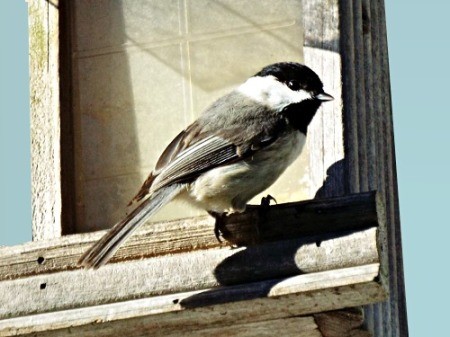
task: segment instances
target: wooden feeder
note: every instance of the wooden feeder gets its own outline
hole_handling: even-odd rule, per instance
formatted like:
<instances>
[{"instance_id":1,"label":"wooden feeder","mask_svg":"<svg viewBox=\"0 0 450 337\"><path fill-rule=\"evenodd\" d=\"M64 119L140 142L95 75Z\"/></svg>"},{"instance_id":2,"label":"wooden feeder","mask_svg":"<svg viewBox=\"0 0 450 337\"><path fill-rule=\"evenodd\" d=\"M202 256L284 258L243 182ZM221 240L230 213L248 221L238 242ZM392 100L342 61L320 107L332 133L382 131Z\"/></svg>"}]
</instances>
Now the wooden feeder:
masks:
<instances>
[{"instance_id":1,"label":"wooden feeder","mask_svg":"<svg viewBox=\"0 0 450 337\"><path fill-rule=\"evenodd\" d=\"M156 1L29 0L32 142L33 242L0 249L0 336L325 336L407 336L407 329L384 5L383 1L293 0L261 1ZM81 269L75 264L83 252L127 211L124 206L153 166L157 156L178 130L186 126L207 104L268 63L300 60L316 71L335 100L323 106L308 129L308 145L302 156L270 192L281 202L266 209L251 205L245 213L231 216L221 225L227 243L218 243L213 232L213 218L176 204L169 206L132 236L106 266L94 271Z\"/></svg>"}]
</instances>

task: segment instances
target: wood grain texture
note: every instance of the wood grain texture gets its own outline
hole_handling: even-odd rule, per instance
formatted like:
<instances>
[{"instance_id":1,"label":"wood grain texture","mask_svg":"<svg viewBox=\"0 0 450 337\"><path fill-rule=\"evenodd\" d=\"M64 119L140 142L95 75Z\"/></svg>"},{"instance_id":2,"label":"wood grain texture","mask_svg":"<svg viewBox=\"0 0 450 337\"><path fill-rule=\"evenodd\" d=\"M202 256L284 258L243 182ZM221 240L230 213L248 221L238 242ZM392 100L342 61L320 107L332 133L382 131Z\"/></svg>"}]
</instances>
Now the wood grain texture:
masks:
<instances>
[{"instance_id":1,"label":"wood grain texture","mask_svg":"<svg viewBox=\"0 0 450 337\"><path fill-rule=\"evenodd\" d=\"M76 207L75 185L74 142L74 121L73 106L74 102L73 97L77 94L73 85L72 73L73 73L72 61L73 51L73 22L74 18L73 11L74 1L62 1L58 3L59 23L59 35L60 41L59 50L60 58L59 56L60 67L59 71L60 81L60 129L61 135L60 142L62 147L61 156L61 168L60 172L61 178L61 196L62 200L61 221L61 234L64 235L75 233L76 217L75 207Z\"/></svg>"},{"instance_id":2,"label":"wood grain texture","mask_svg":"<svg viewBox=\"0 0 450 337\"><path fill-rule=\"evenodd\" d=\"M375 192L368 192L362 194L270 206L269 212L257 207L249 208L244 214L238 214L225 218L223 225L226 237L234 243L247 244L270 242L305 236L322 235L324 239L329 233L342 231L357 230L378 226L385 216L380 201ZM197 218L185 219L177 221L149 224L141 228L118 252L111 262L140 259L144 257L158 256L212 248L227 247L227 243L220 245L213 234L214 220L208 216ZM0 280L4 280L77 269L76 262L84 251L104 234L104 231L94 233L65 236L56 240L28 243L12 247L0 248Z\"/></svg>"},{"instance_id":3,"label":"wood grain texture","mask_svg":"<svg viewBox=\"0 0 450 337\"><path fill-rule=\"evenodd\" d=\"M330 196L342 193L355 193L370 190L379 190L385 208L384 223L380 228L382 273L389 276L390 300L383 303L365 307L365 325L377 336L408 336L402 261L400 224L399 217L391 102L384 2L379 0L351 1L304 1L305 15L305 61L312 65L320 64L322 57L332 50L336 52L341 63L342 101L342 121L337 120L334 124L342 124L344 159L329 166L320 160L326 153L334 152L333 145L320 137L322 125L313 125L318 133L310 138L314 149L322 147L313 159L317 175L314 179L316 185L325 170L327 174L325 182L316 195ZM327 65L323 73L334 72L336 66ZM338 34L331 35L326 28L337 27ZM330 36L338 38L337 47L329 41ZM336 181L340 182L337 189L332 184ZM312 53L313 46L320 50ZM332 14L337 5L337 15ZM328 140L337 139L327 135Z\"/></svg>"},{"instance_id":4,"label":"wood grain texture","mask_svg":"<svg viewBox=\"0 0 450 337\"><path fill-rule=\"evenodd\" d=\"M369 120L371 119L370 112L370 107L373 102L369 100L370 98L368 94L372 89L368 86L367 80L368 76L367 71L372 69L366 68L367 64L366 51L367 44L365 39L368 20L363 17L363 1L357 0L353 0L352 11L353 9L353 26L354 38L353 45L355 57L355 74L357 81L355 88L355 96L357 109L352 112L356 117L356 125L358 144L358 172L359 182L358 186L360 191L367 191L369 187L369 177L373 170L369 170L369 160L372 164L376 162L376 158L369 158L368 146L369 142L368 136ZM366 323L371 332L373 330L373 322L374 312L377 308L369 306L366 309Z\"/></svg>"},{"instance_id":5,"label":"wood grain texture","mask_svg":"<svg viewBox=\"0 0 450 337\"><path fill-rule=\"evenodd\" d=\"M364 48L363 53L364 91L363 90L365 106L364 110L365 116L365 123L364 127L367 141L365 145L367 164L367 174L362 175L366 177L364 187L369 190L378 188L377 180L378 170L376 128L376 114L373 91L375 84L373 81L373 61L372 52L373 50L371 33L371 21L370 0L363 0L360 7L361 33L362 42ZM366 306L366 326L373 332L375 322L379 323L382 322L381 315L382 310L380 305L376 306Z\"/></svg>"},{"instance_id":6,"label":"wood grain texture","mask_svg":"<svg viewBox=\"0 0 450 337\"><path fill-rule=\"evenodd\" d=\"M369 337L373 335L363 328L364 320L364 316L362 308L351 308L342 310L320 313L314 315L314 319L322 336L325 337L340 337L344 336L355 337Z\"/></svg>"},{"instance_id":7,"label":"wood grain texture","mask_svg":"<svg viewBox=\"0 0 450 337\"><path fill-rule=\"evenodd\" d=\"M296 317L263 321L264 322L259 322L239 324L233 324L228 326L214 327L195 331L189 331L183 332L183 336L196 337L224 336L231 337L254 337L263 336L272 337L275 332L280 336L316 337L322 337L322 336L316 325L312 316L307 316L303 317ZM158 334L160 336L176 337L181 335L177 332L173 333L165 334L164 335Z\"/></svg>"},{"instance_id":8,"label":"wood grain texture","mask_svg":"<svg viewBox=\"0 0 450 337\"><path fill-rule=\"evenodd\" d=\"M338 11L339 7L337 0L328 1L312 0L302 1L304 16L304 62L315 71L323 81L325 91L331 94L335 99L322 106L314 118L308 129L307 146L309 150L310 160L309 170L311 179L310 184L311 188L310 195L323 197L344 195L344 185L344 180L335 178L332 172L344 158L344 151L342 121L342 104L341 59L339 40L340 35Z\"/></svg>"},{"instance_id":9,"label":"wood grain texture","mask_svg":"<svg viewBox=\"0 0 450 337\"><path fill-rule=\"evenodd\" d=\"M346 193L354 193L359 192L359 170L355 169L359 167L357 125L357 119L352 114L357 108L356 95L357 77L354 66L355 62L353 18L353 1L341 1L339 8L339 14L341 37L340 41L342 60L342 94L343 106L344 144L345 159L343 167L341 171L336 173L340 178L344 180Z\"/></svg>"},{"instance_id":10,"label":"wood grain texture","mask_svg":"<svg viewBox=\"0 0 450 337\"><path fill-rule=\"evenodd\" d=\"M401 249L400 227L396 173L388 58L386 27L384 12L384 2L380 0L366 0L364 1L341 2L340 12L341 30L345 37L341 42L343 56L344 132L346 159L344 178L348 186L348 191L361 192L370 189L378 190L386 212L384 225L380 227L381 258L382 274L389 275L388 284L390 291L389 301L366 308L366 326L377 336L408 336Z\"/></svg>"},{"instance_id":11,"label":"wood grain texture","mask_svg":"<svg viewBox=\"0 0 450 337\"><path fill-rule=\"evenodd\" d=\"M384 5L378 6L380 23L379 28L381 50L386 51L382 55L380 68L382 72L381 76L383 80L382 84L384 101L383 100L386 123L386 148L387 160L389 164L386 168L387 170L387 178L385 182L387 194L386 207L390 217L388 226L389 232L388 236L389 240L389 266L391 278L390 279L390 288L392 298L390 304L395 317L395 333L400 336L408 336L405 287L403 266L401 234L397 177L395 162L395 149L393 125L393 119L391 99L390 78L388 57L387 36L385 20Z\"/></svg>"},{"instance_id":12,"label":"wood grain texture","mask_svg":"<svg viewBox=\"0 0 450 337\"><path fill-rule=\"evenodd\" d=\"M16 336L32 333L36 336L67 336L71 334L86 336L104 336L119 335L125 331L127 336L141 336L144 332L148 335L163 336L177 332L182 334L210 327L218 328L227 326L285 318L344 308L381 300L386 294L379 282L375 281L379 271L379 264L368 265L296 276L288 278L264 281L243 285L231 286L159 296L118 303L13 318L0 321L0 336ZM224 299L238 301L223 303ZM246 300L245 305L239 300Z\"/></svg>"},{"instance_id":13,"label":"wood grain texture","mask_svg":"<svg viewBox=\"0 0 450 337\"><path fill-rule=\"evenodd\" d=\"M233 249L227 248L219 248L175 254L164 255L142 260L136 260L126 263L109 264L95 271L82 269L44 274L0 282L0 318L14 317L28 314L102 304L161 294L187 291L227 285L234 285L292 276L297 274L308 273L367 265L378 262L378 255L376 235L376 227L365 230L346 234L342 233L322 240L319 247L315 241L323 238L311 238L295 239Z\"/></svg>"},{"instance_id":14,"label":"wood grain texture","mask_svg":"<svg viewBox=\"0 0 450 337\"><path fill-rule=\"evenodd\" d=\"M33 240L38 240L55 238L61 236L61 207L62 209L60 171L61 167L60 128L59 51L59 25L58 0L51 1L28 0L29 12L30 74L31 122L31 154L32 190L32 206Z\"/></svg>"},{"instance_id":15,"label":"wood grain texture","mask_svg":"<svg viewBox=\"0 0 450 337\"><path fill-rule=\"evenodd\" d=\"M244 242L254 242L255 224L264 220L259 226L258 245L231 249L218 244L212 231L212 218L194 219L145 226L124 248L121 259L133 256L129 262L109 264L96 271L75 269L75 262L87 246L103 233L65 236L57 240L35 242L0 249L2 280L0 284L0 335L66 336L73 333L85 336L110 336L113 332L136 336L150 333L154 335L175 335L181 332L201 336L224 329L228 334L239 333L247 323L256 323L249 332L267 333L267 321L375 302L384 299L386 293L379 278L377 227L384 214L375 192L357 195L277 205L268 209L253 206L244 214L229 217L224 224L229 234ZM321 336L318 329L301 332L305 336ZM141 259L149 248L152 257ZM291 323L290 329L298 326Z\"/></svg>"}]
</instances>

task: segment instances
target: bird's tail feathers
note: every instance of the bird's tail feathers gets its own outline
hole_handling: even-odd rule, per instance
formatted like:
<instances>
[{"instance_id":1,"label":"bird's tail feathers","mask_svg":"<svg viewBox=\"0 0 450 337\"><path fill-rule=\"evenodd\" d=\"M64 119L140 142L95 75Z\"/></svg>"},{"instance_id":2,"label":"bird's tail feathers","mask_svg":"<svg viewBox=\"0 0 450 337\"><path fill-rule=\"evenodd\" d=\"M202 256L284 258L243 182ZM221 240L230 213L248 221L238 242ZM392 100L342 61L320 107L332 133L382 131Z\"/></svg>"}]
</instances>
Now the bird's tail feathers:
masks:
<instances>
[{"instance_id":1,"label":"bird's tail feathers","mask_svg":"<svg viewBox=\"0 0 450 337\"><path fill-rule=\"evenodd\" d=\"M151 198L144 201L122 220L109 230L104 236L82 255L77 264L88 268L92 268L96 269L105 264L114 254L125 240L141 225L152 215L158 211L163 206L175 197L182 190L182 185L174 184L163 188L154 193Z\"/></svg>"}]
</instances>

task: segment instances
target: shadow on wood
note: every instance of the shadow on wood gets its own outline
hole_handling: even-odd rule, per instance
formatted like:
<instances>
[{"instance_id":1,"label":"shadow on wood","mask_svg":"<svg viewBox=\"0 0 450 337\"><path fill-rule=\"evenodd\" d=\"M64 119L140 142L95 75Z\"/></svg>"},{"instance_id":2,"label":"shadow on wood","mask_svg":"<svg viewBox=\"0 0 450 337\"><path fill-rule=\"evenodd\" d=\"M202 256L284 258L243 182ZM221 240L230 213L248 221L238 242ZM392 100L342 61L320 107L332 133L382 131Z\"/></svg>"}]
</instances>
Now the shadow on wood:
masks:
<instances>
[{"instance_id":1,"label":"shadow on wood","mask_svg":"<svg viewBox=\"0 0 450 337\"><path fill-rule=\"evenodd\" d=\"M175 332L186 326L194 326L198 329L293 317L376 302L385 298L386 294L381 281L378 247L377 228L381 210L375 191L350 196L277 205L262 213L258 207L252 207L245 213L228 217L223 224L228 231L228 238L236 243L249 245L231 249L224 244L219 244L213 234L213 222L211 218L192 219L146 226L119 250L119 258L94 272L73 267L85 248L103 234L75 235L48 242L43 241L0 249L0 333L16 335L40 331L55 331L61 329L84 331L113 331L115 327L129 332L128 321L131 317L151 331ZM255 225L258 229L255 241Z\"/></svg>"},{"instance_id":2,"label":"shadow on wood","mask_svg":"<svg viewBox=\"0 0 450 337\"><path fill-rule=\"evenodd\" d=\"M222 217L218 224L224 238L229 242L238 246L250 246L267 242L289 239L295 237L316 236L316 240L326 239L329 234L335 234L343 231L360 230L378 226L382 209L380 201L375 191L363 193L344 196L311 200L274 205L267 209L260 206L248 206L247 211L243 213L238 213Z\"/></svg>"}]
</instances>

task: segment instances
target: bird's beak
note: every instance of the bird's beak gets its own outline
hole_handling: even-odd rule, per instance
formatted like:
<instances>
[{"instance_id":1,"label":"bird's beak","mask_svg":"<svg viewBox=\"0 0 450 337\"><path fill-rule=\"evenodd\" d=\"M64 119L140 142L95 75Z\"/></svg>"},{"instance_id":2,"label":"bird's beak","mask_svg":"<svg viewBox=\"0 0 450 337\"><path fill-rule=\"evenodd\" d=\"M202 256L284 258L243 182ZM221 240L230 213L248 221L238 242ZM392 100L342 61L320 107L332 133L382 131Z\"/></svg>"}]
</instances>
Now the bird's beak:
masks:
<instances>
[{"instance_id":1,"label":"bird's beak","mask_svg":"<svg viewBox=\"0 0 450 337\"><path fill-rule=\"evenodd\" d=\"M334 100L334 97L324 92L318 94L313 97L317 100L321 101L322 102Z\"/></svg>"}]
</instances>

